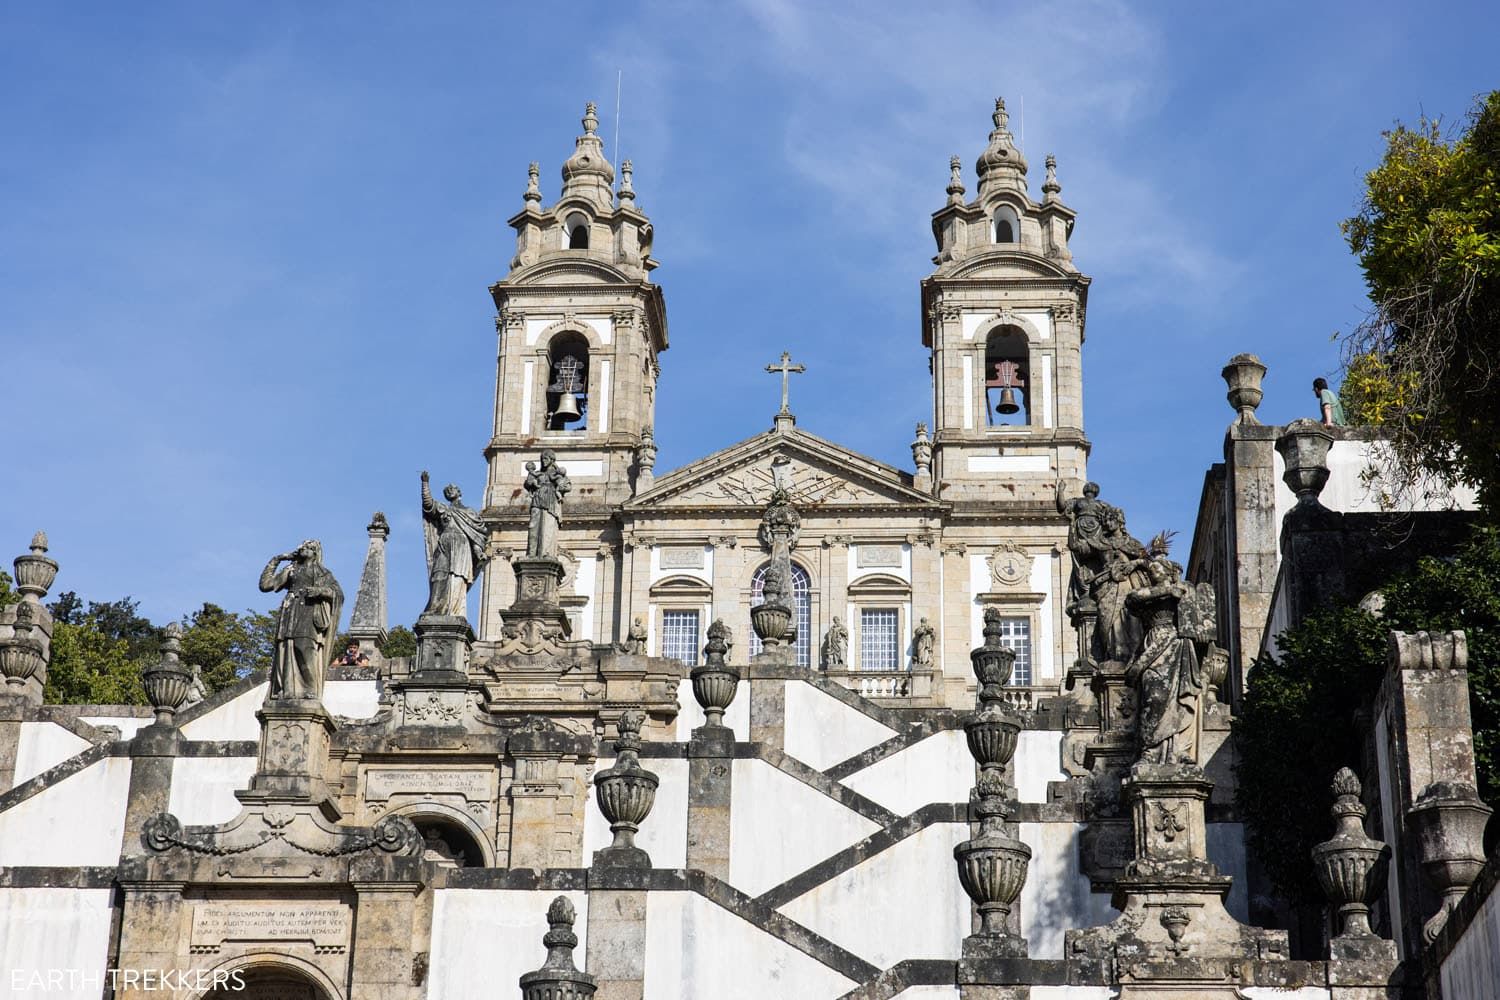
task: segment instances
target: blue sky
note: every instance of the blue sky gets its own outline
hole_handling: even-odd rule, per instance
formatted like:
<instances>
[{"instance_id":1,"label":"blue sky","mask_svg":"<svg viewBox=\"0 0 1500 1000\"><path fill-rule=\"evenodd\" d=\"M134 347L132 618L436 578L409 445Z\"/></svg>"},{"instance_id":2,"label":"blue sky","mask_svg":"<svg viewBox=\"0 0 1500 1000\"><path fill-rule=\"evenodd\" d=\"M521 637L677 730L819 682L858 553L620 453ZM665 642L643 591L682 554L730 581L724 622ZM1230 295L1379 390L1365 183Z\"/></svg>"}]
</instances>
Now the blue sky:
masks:
<instances>
[{"instance_id":1,"label":"blue sky","mask_svg":"<svg viewBox=\"0 0 1500 1000\"><path fill-rule=\"evenodd\" d=\"M1092 473L1141 534L1176 527L1186 547L1202 482L1231 417L1218 371L1232 353L1254 350L1271 366L1261 417L1272 423L1312 413L1309 379L1338 367L1331 335L1361 317L1364 286L1337 232L1382 150L1381 129L1424 112L1460 118L1475 94L1500 85L1493 48L1500 12L1493 4L898 3L822 4L776 1L716 4L12 3L1 7L0 318L7 451L0 480L0 554L14 554L43 526L63 567L57 586L99 601L132 594L159 621L210 601L233 608L268 606L254 585L264 559L308 536L323 539L331 568L353 590L373 509L390 516L391 620L410 623L426 598L416 493L422 468L480 498L493 388L494 327L487 286L505 273L529 160L539 160L549 203L586 99L598 100L611 147L616 71L624 72L619 154L634 159L638 203L653 219L671 330L657 405L661 471L767 428L780 388L762 369L786 348L811 369L793 383L800 426L906 468L913 424L930 410L917 283L931 268L930 213L943 204L949 154L961 154L970 191L994 96L1007 96L1038 194L1043 156L1057 154L1063 199L1079 212L1072 251L1092 278L1084 368Z\"/></svg>"}]
</instances>

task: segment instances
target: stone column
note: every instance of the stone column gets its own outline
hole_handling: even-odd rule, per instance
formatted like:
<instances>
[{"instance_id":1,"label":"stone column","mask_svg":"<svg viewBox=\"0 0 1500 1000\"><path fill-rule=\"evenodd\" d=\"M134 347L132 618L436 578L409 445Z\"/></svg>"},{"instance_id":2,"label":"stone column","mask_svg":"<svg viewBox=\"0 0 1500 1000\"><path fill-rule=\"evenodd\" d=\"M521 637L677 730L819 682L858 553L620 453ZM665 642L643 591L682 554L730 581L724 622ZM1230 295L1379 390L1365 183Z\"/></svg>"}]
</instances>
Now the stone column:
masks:
<instances>
[{"instance_id":1,"label":"stone column","mask_svg":"<svg viewBox=\"0 0 1500 1000\"><path fill-rule=\"evenodd\" d=\"M1376 750L1382 765L1381 795L1395 829L1383 831L1402 861L1393 918L1402 955L1408 957L1420 952L1446 921L1447 914L1483 866L1482 833L1492 811L1477 796L1467 673L1467 646L1463 632L1440 634L1391 632L1388 670L1377 699L1378 732L1386 742Z\"/></svg>"},{"instance_id":2,"label":"stone column","mask_svg":"<svg viewBox=\"0 0 1500 1000\"><path fill-rule=\"evenodd\" d=\"M261 726L258 766L248 789L235 792L236 797L247 806L268 806L281 803L310 805L320 810L330 821L337 821L342 815L322 776L328 760L329 740L335 729L334 722L317 699L283 699L275 701L268 700L256 714Z\"/></svg>"},{"instance_id":3,"label":"stone column","mask_svg":"<svg viewBox=\"0 0 1500 1000\"><path fill-rule=\"evenodd\" d=\"M510 804L509 867L542 870L553 866L557 836L556 823L558 800L562 794L558 772L561 754L536 747L516 747L517 738L513 738L514 778L509 789Z\"/></svg>"},{"instance_id":4,"label":"stone column","mask_svg":"<svg viewBox=\"0 0 1500 1000\"><path fill-rule=\"evenodd\" d=\"M1239 415L1226 431L1224 445L1227 534L1225 558L1229 560L1231 592L1220 596L1230 617L1230 669L1222 699L1233 708L1238 706L1246 671L1258 652L1261 636L1269 616L1277 576L1279 527L1275 515L1274 443L1279 428L1262 425L1253 415L1262 397L1261 382L1267 369L1254 355L1236 355L1221 372L1229 388L1228 399Z\"/></svg>"},{"instance_id":5,"label":"stone column","mask_svg":"<svg viewBox=\"0 0 1500 1000\"><path fill-rule=\"evenodd\" d=\"M361 858L351 864L350 878L357 900L354 915L350 976L352 997L377 997L381 1000L421 1000L428 992L415 964L413 941L419 930L415 925L417 896L423 888L416 871L416 858Z\"/></svg>"},{"instance_id":6,"label":"stone column","mask_svg":"<svg viewBox=\"0 0 1500 1000\"><path fill-rule=\"evenodd\" d=\"M385 546L389 533L389 526L383 513L376 511L367 527L369 542L357 595L351 615L349 633L350 637L358 641L362 653L370 658L372 665L379 667L384 659L379 647L385 640L387 632L387 583Z\"/></svg>"},{"instance_id":7,"label":"stone column","mask_svg":"<svg viewBox=\"0 0 1500 1000\"><path fill-rule=\"evenodd\" d=\"M709 627L706 663L692 670L694 696L706 712L707 724L692 731L688 747L689 773L686 866L728 880L731 848L731 813L734 748L733 731L722 724L722 713L733 702L741 673L726 662L728 630L719 619Z\"/></svg>"},{"instance_id":8,"label":"stone column","mask_svg":"<svg viewBox=\"0 0 1500 1000\"><path fill-rule=\"evenodd\" d=\"M642 1000L644 993L647 894L645 871L590 869L586 953L586 966L597 982L597 997L601 1000Z\"/></svg>"}]
</instances>

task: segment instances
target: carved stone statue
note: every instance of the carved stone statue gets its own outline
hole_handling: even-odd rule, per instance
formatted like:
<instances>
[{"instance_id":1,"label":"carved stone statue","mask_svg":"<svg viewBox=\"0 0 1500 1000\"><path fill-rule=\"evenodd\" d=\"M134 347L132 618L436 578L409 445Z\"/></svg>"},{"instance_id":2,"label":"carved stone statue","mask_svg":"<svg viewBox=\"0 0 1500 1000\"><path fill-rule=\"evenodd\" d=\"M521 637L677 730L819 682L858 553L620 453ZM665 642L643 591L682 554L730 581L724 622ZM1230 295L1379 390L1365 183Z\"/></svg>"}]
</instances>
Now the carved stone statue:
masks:
<instances>
[{"instance_id":1,"label":"carved stone statue","mask_svg":"<svg viewBox=\"0 0 1500 1000\"><path fill-rule=\"evenodd\" d=\"M1097 623L1090 636L1088 656L1095 661L1129 662L1140 643L1140 627L1125 608L1125 594L1144 584L1145 548L1126 532L1124 511L1100 500L1098 483L1086 483L1083 496L1067 500L1061 479L1056 486L1056 508L1069 519L1068 547L1073 560L1066 611L1076 620L1082 615L1097 615Z\"/></svg>"},{"instance_id":2,"label":"carved stone statue","mask_svg":"<svg viewBox=\"0 0 1500 1000\"><path fill-rule=\"evenodd\" d=\"M562 469L557 465L555 453L549 449L542 452L540 468L535 461L526 463L527 474L524 485L530 497L530 515L528 531L527 557L556 558L558 551L558 536L564 497L571 491L572 484Z\"/></svg>"},{"instance_id":3,"label":"carved stone statue","mask_svg":"<svg viewBox=\"0 0 1500 1000\"><path fill-rule=\"evenodd\" d=\"M648 632L643 617L638 615L633 620L629 628L626 641L617 645L617 649L621 652L636 655L645 655L647 650Z\"/></svg>"},{"instance_id":4,"label":"carved stone statue","mask_svg":"<svg viewBox=\"0 0 1500 1000\"><path fill-rule=\"evenodd\" d=\"M936 632L926 617L922 617L913 632L913 663L916 668L921 669L931 668L934 664L935 654Z\"/></svg>"},{"instance_id":5,"label":"carved stone statue","mask_svg":"<svg viewBox=\"0 0 1500 1000\"><path fill-rule=\"evenodd\" d=\"M834 616L822 642L821 654L824 670L841 670L847 668L847 657L848 631L838 617Z\"/></svg>"},{"instance_id":6,"label":"carved stone statue","mask_svg":"<svg viewBox=\"0 0 1500 1000\"><path fill-rule=\"evenodd\" d=\"M206 686L202 677L202 669L200 664L190 664L191 678L188 692L182 707L186 708L201 702L207 697Z\"/></svg>"},{"instance_id":7,"label":"carved stone statue","mask_svg":"<svg viewBox=\"0 0 1500 1000\"><path fill-rule=\"evenodd\" d=\"M422 614L466 617L468 591L485 562L486 532L476 512L462 503L460 489L451 483L442 491L447 503L436 501L430 493L428 471L421 474L421 499L429 577L429 600Z\"/></svg>"},{"instance_id":8,"label":"carved stone statue","mask_svg":"<svg viewBox=\"0 0 1500 1000\"><path fill-rule=\"evenodd\" d=\"M342 609L343 593L332 573L323 565L321 542L307 539L291 552L274 556L260 574L259 589L263 592L286 591L276 617L275 642L267 700L319 699Z\"/></svg>"},{"instance_id":9,"label":"carved stone statue","mask_svg":"<svg viewBox=\"0 0 1500 1000\"><path fill-rule=\"evenodd\" d=\"M1196 646L1202 626L1199 591L1181 580L1181 568L1155 546L1145 566L1147 586L1135 588L1126 595L1126 603L1145 629L1141 647L1126 669L1126 680L1136 687L1142 762L1157 764L1198 764L1198 739L1205 681Z\"/></svg>"}]
</instances>

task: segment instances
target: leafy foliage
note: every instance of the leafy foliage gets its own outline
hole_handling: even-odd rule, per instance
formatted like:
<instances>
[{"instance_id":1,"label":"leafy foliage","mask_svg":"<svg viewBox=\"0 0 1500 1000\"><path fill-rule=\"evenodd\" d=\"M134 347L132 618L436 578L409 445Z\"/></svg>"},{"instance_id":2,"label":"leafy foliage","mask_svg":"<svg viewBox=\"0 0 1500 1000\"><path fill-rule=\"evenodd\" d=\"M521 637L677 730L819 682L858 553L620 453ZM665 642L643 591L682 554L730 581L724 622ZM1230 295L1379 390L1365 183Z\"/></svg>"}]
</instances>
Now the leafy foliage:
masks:
<instances>
[{"instance_id":1,"label":"leafy foliage","mask_svg":"<svg viewBox=\"0 0 1500 1000\"><path fill-rule=\"evenodd\" d=\"M0 608L19 602L20 596L13 588L13 581L9 574L0 569Z\"/></svg>"},{"instance_id":2,"label":"leafy foliage","mask_svg":"<svg viewBox=\"0 0 1500 1000\"><path fill-rule=\"evenodd\" d=\"M1493 414L1500 412L1500 90L1477 100L1461 133L1449 139L1438 121L1423 119L1413 129L1401 124L1387 134L1387 149L1381 164L1366 177L1366 194L1359 214L1343 222L1343 232L1364 271L1374 308L1367 320L1344 338L1346 383L1353 377L1353 415L1385 428L1395 445L1390 476L1397 487L1408 489L1433 474L1446 485L1474 485L1487 512L1500 514L1500 449L1494 448Z\"/></svg>"},{"instance_id":3,"label":"leafy foliage","mask_svg":"<svg viewBox=\"0 0 1500 1000\"><path fill-rule=\"evenodd\" d=\"M396 626L388 631L386 640L381 647L382 654L387 658L406 657L416 656L417 650L417 643L415 634L408 628L404 626Z\"/></svg>"},{"instance_id":4,"label":"leafy foliage","mask_svg":"<svg viewBox=\"0 0 1500 1000\"><path fill-rule=\"evenodd\" d=\"M1385 606L1380 619L1363 609L1342 605L1320 609L1278 637L1279 656L1260 660L1250 674L1244 706L1236 727L1241 760L1255 764L1238 770L1238 803L1247 820L1250 843L1278 890L1294 901L1320 901L1308 851L1331 834L1329 778L1339 766L1360 767L1368 722L1364 717L1385 673L1388 631L1464 629L1468 639L1470 699L1480 794L1490 802L1500 801L1500 530L1481 527L1452 559L1424 558L1384 586Z\"/></svg>"},{"instance_id":5,"label":"leafy foliage","mask_svg":"<svg viewBox=\"0 0 1500 1000\"><path fill-rule=\"evenodd\" d=\"M85 602L71 591L62 593L48 606L54 618L53 648L44 697L47 702L78 704L146 704L141 673L156 663L160 655L161 629L138 612L138 603L128 597L112 602ZM205 688L210 694L270 664L274 623L273 615L255 612L233 613L207 602L197 611L183 619L182 663L201 665Z\"/></svg>"}]
</instances>

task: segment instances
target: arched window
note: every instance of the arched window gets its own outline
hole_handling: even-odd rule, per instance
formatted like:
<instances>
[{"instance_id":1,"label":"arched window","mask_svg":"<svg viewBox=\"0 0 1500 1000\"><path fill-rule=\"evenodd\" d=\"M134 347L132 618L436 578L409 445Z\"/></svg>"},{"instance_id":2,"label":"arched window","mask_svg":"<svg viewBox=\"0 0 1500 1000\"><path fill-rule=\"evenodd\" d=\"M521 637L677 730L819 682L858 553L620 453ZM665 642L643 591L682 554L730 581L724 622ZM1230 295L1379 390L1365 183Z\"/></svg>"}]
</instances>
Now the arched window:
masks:
<instances>
[{"instance_id":1,"label":"arched window","mask_svg":"<svg viewBox=\"0 0 1500 1000\"><path fill-rule=\"evenodd\" d=\"M575 212L569 215L566 220L565 227L568 249L589 249L589 223L587 217L580 213Z\"/></svg>"},{"instance_id":2,"label":"arched window","mask_svg":"<svg viewBox=\"0 0 1500 1000\"><path fill-rule=\"evenodd\" d=\"M1008 206L1003 205L996 208L993 222L994 242L999 243L1015 243L1019 241L1019 219L1014 210Z\"/></svg>"},{"instance_id":3,"label":"arched window","mask_svg":"<svg viewBox=\"0 0 1500 1000\"><path fill-rule=\"evenodd\" d=\"M251 996L284 998L284 1000L327 1000L328 993L301 971L277 964L264 963L237 968L204 996L210 998Z\"/></svg>"},{"instance_id":4,"label":"arched window","mask_svg":"<svg viewBox=\"0 0 1500 1000\"><path fill-rule=\"evenodd\" d=\"M1031 423L1030 412L1031 371L1029 361L1029 344L1025 333L1014 327L1001 327L990 334L986 341L985 356L985 408L989 426L1023 426Z\"/></svg>"},{"instance_id":5,"label":"arched window","mask_svg":"<svg viewBox=\"0 0 1500 1000\"><path fill-rule=\"evenodd\" d=\"M808 667L812 666L812 651L814 644L810 599L811 589L810 577L806 570L792 562L794 616L796 635L794 642L797 664ZM754 607L764 602L763 594L765 578L770 566L769 562L760 567L753 575L750 606ZM762 652L761 640L751 632L750 652L752 656Z\"/></svg>"},{"instance_id":6,"label":"arched window","mask_svg":"<svg viewBox=\"0 0 1500 1000\"><path fill-rule=\"evenodd\" d=\"M549 377L545 394L547 410L545 427L550 431L580 431L588 429L588 342L582 335L569 332L558 335L549 348Z\"/></svg>"}]
</instances>

